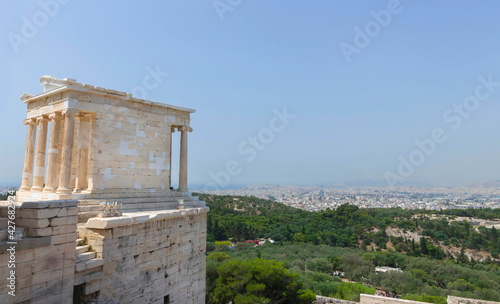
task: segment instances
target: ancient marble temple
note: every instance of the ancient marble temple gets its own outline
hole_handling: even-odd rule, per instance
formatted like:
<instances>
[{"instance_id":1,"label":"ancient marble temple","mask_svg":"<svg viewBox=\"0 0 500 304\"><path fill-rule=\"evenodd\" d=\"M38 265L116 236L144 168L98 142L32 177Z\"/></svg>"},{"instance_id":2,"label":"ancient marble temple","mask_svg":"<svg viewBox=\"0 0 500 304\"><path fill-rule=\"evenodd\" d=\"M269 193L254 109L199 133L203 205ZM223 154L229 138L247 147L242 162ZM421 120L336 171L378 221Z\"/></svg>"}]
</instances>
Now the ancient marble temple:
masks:
<instances>
[{"instance_id":1,"label":"ancient marble temple","mask_svg":"<svg viewBox=\"0 0 500 304\"><path fill-rule=\"evenodd\" d=\"M94 300L100 303L204 303L205 287L206 206L188 191L187 175L188 155L188 134L193 131L189 122L192 109L135 98L132 94L80 83L73 79L57 79L51 76L45 76L40 79L45 91L37 95L23 94L20 99L27 105L27 117L24 121L27 134L21 188L6 202L0 202L0 266L6 264L11 257L7 241L9 234L6 226L9 206L16 205L15 231L16 261L15 287L0 286L0 303L87 303ZM174 132L179 132L180 158L172 160L172 141ZM9 277L8 267L0 267L0 277ZM179 166L179 176L172 176L171 166ZM16 297L8 295L15 288ZM177 190L171 186L179 182Z\"/></svg>"},{"instance_id":2,"label":"ancient marble temple","mask_svg":"<svg viewBox=\"0 0 500 304\"><path fill-rule=\"evenodd\" d=\"M190 114L196 111L191 109L134 98L131 94L79 83L72 79L57 79L50 76L43 76L40 80L45 87L45 92L34 96L25 93L21 98L28 108L27 118L24 122L27 127L27 137L22 182L18 198L22 200L45 199L77 199L99 197L109 194L117 194L138 197L152 193L160 195L169 191L171 186L172 144L172 132L181 132L180 143L181 149L179 169L179 191L187 191L187 144L188 132L193 131L190 127Z\"/></svg>"}]
</instances>

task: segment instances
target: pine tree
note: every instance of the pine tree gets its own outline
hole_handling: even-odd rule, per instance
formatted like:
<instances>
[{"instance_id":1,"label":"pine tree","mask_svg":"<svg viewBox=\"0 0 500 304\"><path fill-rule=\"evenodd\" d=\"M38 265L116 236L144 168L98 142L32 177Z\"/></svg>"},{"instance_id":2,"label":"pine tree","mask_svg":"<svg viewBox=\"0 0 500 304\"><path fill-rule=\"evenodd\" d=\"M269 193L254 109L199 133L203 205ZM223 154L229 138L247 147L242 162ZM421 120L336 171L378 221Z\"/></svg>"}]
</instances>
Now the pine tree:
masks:
<instances>
[{"instance_id":1,"label":"pine tree","mask_svg":"<svg viewBox=\"0 0 500 304\"><path fill-rule=\"evenodd\" d=\"M462 246L460 254L457 258L457 262L462 263L468 263L469 261L469 260L465 254L465 250L463 246Z\"/></svg>"},{"instance_id":2,"label":"pine tree","mask_svg":"<svg viewBox=\"0 0 500 304\"><path fill-rule=\"evenodd\" d=\"M495 227L494 225L491 230L491 235L494 243L497 240L498 236L498 232L496 228Z\"/></svg>"},{"instance_id":3,"label":"pine tree","mask_svg":"<svg viewBox=\"0 0 500 304\"><path fill-rule=\"evenodd\" d=\"M427 245L427 241L425 237L421 237L420 240L420 245L421 253L424 255L428 255L429 253L429 251Z\"/></svg>"}]
</instances>

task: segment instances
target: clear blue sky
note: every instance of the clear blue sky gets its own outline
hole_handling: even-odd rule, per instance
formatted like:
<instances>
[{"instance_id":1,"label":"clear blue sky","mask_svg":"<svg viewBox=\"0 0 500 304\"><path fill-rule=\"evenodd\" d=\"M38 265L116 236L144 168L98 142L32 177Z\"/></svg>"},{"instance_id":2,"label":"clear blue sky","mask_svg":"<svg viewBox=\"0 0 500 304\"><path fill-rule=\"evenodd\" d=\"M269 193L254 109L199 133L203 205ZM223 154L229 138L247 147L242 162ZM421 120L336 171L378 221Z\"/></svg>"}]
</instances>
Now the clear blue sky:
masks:
<instances>
[{"instance_id":1,"label":"clear blue sky","mask_svg":"<svg viewBox=\"0 0 500 304\"><path fill-rule=\"evenodd\" d=\"M227 165L239 165L231 170L230 184L258 184L265 183L306 185L365 179L384 180L388 171L406 180L447 186L460 185L500 178L500 85L479 88L480 97L489 96L477 104L470 103L459 127L453 105L463 105L469 95L478 98L476 89L481 83L479 77L500 81L500 1L444 1L434 2L401 0L399 4L388 1L227 1L170 1L74 1L43 9L37 1L3 1L0 5L0 66L3 76L0 85L3 112L0 131L3 144L0 153L0 184L20 184L27 128L22 123L27 108L18 98L25 92L34 94L43 91L38 79L43 75L74 78L81 82L129 92L141 84L149 66L170 73L156 88L147 92L148 99L197 109L192 116L193 133L189 134L189 180L191 184L214 183L210 171L218 176L220 184L226 184ZM412 152L420 150L414 141L429 138L435 128L441 129L448 140L435 144L435 151L414 153L416 165L406 177L397 171L402 158L408 160ZM285 109L296 116L286 125L281 125L273 110ZM249 135L257 137L259 150L247 143ZM351 54L349 63L344 53L348 43ZM271 120L279 132L268 131ZM33 24L35 31L29 31L26 22ZM377 18L371 13L382 11ZM447 120L442 115L449 111Z\"/></svg>"}]
</instances>

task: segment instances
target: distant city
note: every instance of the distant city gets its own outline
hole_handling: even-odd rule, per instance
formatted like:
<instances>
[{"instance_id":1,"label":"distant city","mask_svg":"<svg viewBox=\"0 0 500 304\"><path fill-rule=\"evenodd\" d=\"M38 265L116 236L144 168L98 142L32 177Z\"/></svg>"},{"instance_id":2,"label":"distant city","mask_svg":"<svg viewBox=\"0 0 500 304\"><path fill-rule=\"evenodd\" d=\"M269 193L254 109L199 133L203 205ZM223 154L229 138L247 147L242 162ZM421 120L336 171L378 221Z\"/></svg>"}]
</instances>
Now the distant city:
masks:
<instances>
[{"instance_id":1,"label":"distant city","mask_svg":"<svg viewBox=\"0 0 500 304\"><path fill-rule=\"evenodd\" d=\"M219 195L254 196L260 198L270 199L293 207L311 211L320 211L328 208L333 209L343 204L350 204L365 208L383 208L400 207L404 209L423 209L432 210L476 208L500 208L500 187L471 186L467 187L449 188L437 187L433 188L423 187L316 187L269 185L259 185L257 186L246 186L239 189L227 189L204 191L199 191L205 193Z\"/></svg>"},{"instance_id":2,"label":"distant city","mask_svg":"<svg viewBox=\"0 0 500 304\"><path fill-rule=\"evenodd\" d=\"M204 191L202 190L193 190L197 192L219 195L252 196L260 198L273 200L297 208L310 211L318 211L328 209L334 209L343 204L351 204L363 208L383 208L400 207L404 209L420 209L435 210L477 208L500 208L500 187L495 187L490 184L480 184L463 187L450 188L446 187L411 187L407 186L393 187L375 187L361 186L339 187L292 186L280 185L260 185L244 186L237 188ZM17 190L20 186L0 186L0 195L6 195L8 191Z\"/></svg>"},{"instance_id":3,"label":"distant city","mask_svg":"<svg viewBox=\"0 0 500 304\"><path fill-rule=\"evenodd\" d=\"M18 190L20 186L1 186L0 184L0 195L4 195L8 194L9 191L16 191Z\"/></svg>"}]
</instances>

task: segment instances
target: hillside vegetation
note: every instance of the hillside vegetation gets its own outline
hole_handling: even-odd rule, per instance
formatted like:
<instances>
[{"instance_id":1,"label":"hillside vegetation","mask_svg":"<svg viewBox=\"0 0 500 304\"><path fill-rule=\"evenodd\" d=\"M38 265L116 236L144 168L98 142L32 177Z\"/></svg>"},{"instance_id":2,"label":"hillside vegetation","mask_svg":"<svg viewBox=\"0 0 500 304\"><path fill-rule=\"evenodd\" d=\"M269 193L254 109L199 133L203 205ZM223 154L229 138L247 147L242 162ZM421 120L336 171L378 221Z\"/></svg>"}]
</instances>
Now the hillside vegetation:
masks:
<instances>
[{"instance_id":1,"label":"hillside vegetation","mask_svg":"<svg viewBox=\"0 0 500 304\"><path fill-rule=\"evenodd\" d=\"M500 238L496 229L477 228L465 221L454 221L455 216L471 215L477 218L492 219L500 217L499 210L484 209L476 210L449 210L445 212L433 212L418 210L404 210L399 208L381 209L363 209L350 205L344 205L335 210L312 212L295 209L273 201L249 197L218 196L201 194L199 198L206 201L211 210L208 214L207 277L216 278L221 276L217 268L227 260L251 260L257 258L280 261L286 269L297 274L304 287L320 295L356 300L360 293L374 293L376 289L406 298L436 303L445 303L445 296L450 295L499 301L500 270L497 261ZM260 238L272 238L276 243L256 247L240 242ZM375 273L375 266L399 267L403 272ZM467 253L473 250L483 253L487 257L480 263ZM419 239L388 235L385 231L398 231L408 235L419 235ZM222 242L230 239L237 244L232 250ZM450 254L452 246L459 249L456 256ZM211 292L209 286L215 286L213 281L207 283L207 296ZM344 281L333 274L341 272L345 275ZM225 257L209 256L214 253L225 253Z\"/></svg>"},{"instance_id":2,"label":"hillside vegetation","mask_svg":"<svg viewBox=\"0 0 500 304\"><path fill-rule=\"evenodd\" d=\"M473 252L482 251L484 259L492 258L497 260L500 250L500 232L496 228L474 227L467 221L454 220L457 216L487 219L500 218L500 209L482 209L448 210L440 212L423 210L406 210L399 208L362 209L352 205L343 205L335 210L327 210L320 212L310 212L297 209L273 201L251 197L218 196L201 194L200 199L205 200L211 209L208 215L208 241L225 240L232 239L236 241L250 240L260 238L271 238L277 241L299 242L344 247L358 247L364 250L373 249L373 250L390 248L397 252L402 252L415 256L427 256L437 259L455 258L464 262L474 257ZM391 231L399 231L401 236L391 235Z\"/></svg>"}]
</instances>

